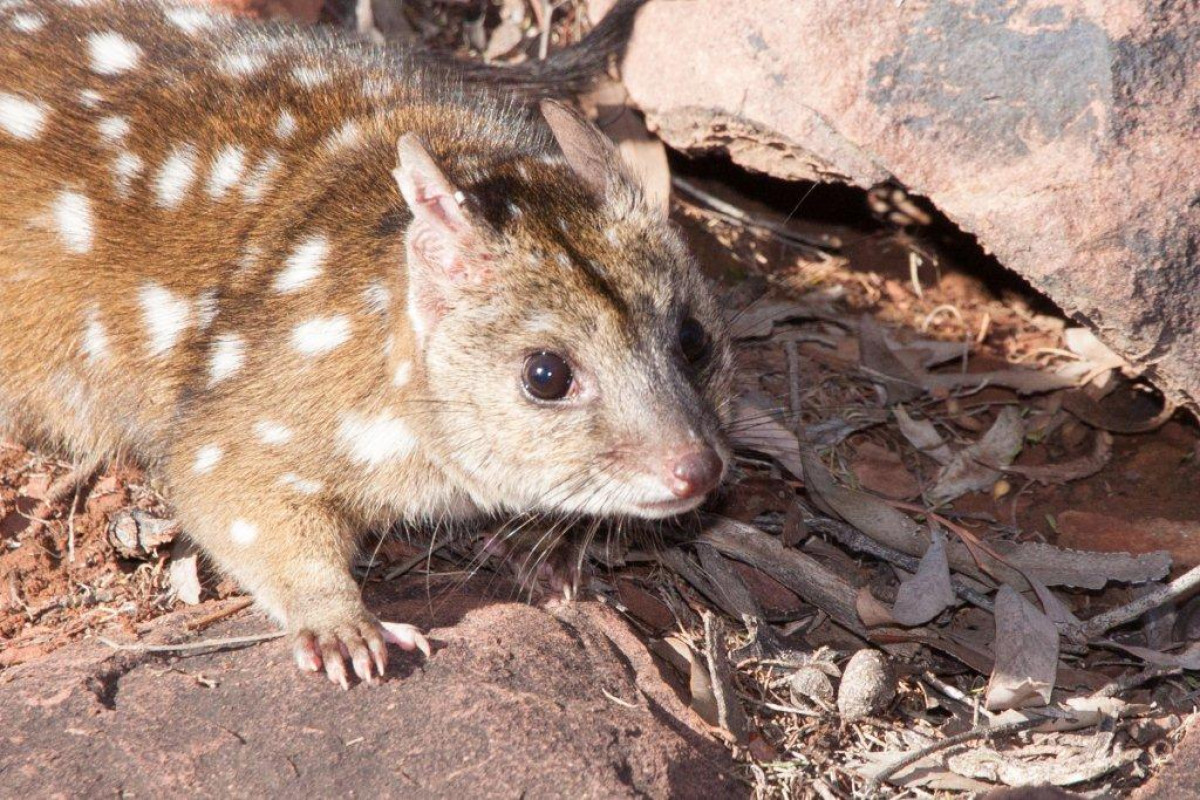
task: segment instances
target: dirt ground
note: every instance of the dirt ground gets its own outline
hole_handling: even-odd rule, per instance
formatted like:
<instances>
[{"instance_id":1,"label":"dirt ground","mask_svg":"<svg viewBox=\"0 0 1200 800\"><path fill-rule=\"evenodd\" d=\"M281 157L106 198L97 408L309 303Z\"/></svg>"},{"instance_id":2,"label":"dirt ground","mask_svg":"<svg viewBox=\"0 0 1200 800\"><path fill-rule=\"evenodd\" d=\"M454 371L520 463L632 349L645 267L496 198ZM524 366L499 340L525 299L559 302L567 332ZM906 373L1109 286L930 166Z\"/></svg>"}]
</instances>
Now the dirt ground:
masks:
<instances>
[{"instance_id":1,"label":"dirt ground","mask_svg":"<svg viewBox=\"0 0 1200 800\"><path fill-rule=\"evenodd\" d=\"M897 610L911 572L887 557L855 549L833 532L820 492L792 461L814 454L841 485L926 523L935 520L960 540L1023 546L1044 543L1074 550L1168 555L1169 571L1084 585L1055 583L1055 596L1080 620L1122 606L1200 562L1200 428L1186 412L1164 413L1147 377L1135 375L926 207L899 218L850 190L782 184L738 173L719 163L678 163L673 213L706 272L720 283L734 331L755 318L757 330L739 333L739 389L760 401L756 419L733 432L743 457L735 480L708 509L724 519L756 527L845 579L861 618L878 603ZM1002 649L991 614L969 604L943 610L916 626L842 624L827 608L752 558L723 555L783 648L733 659L731 676L712 666L713 651L762 644L712 592L713 562L676 561L631 542L592 556L580 591L606 600L637 629L680 694L732 750L749 790L760 796L847 797L880 768L994 715L984 707L991 665ZM239 592L192 557L153 478L135 464L115 463L58 502L44 501L72 466L59 455L0 440L0 672L46 657L66 644L103 635L136 634L146 622L190 603L235 597ZM1185 600L1113 633L1112 639L1144 651L1082 646L1063 650L1054 700L1092 695L1117 680L1103 757L1096 754L1097 720L1077 724L1078 733L1039 730L1016 742L979 737L998 752L990 767L943 761L903 780L909 791L975 792L1014 781L1004 772L1015 763L1077 791L1127 793L1154 774L1183 733L1200 697L1195 665L1172 661L1170 645L1200 639L1200 603ZM961 453L983 441L1012 408L1023 422L1011 464L967 458L970 488L935 502L946 486L946 467L900 428L897 404L936 431L948 452ZM889 653L893 695L853 721L835 706L831 678L847 681L849 657L866 639ZM928 375L998 374L999 383L924 384L915 392L888 366L931 342L944 346ZM422 554L422 546L387 538L359 566L369 581L381 581ZM1015 367L1071 382L1071 386L1021 394L1003 384ZM450 547L420 567L453 575L475 564L470 549ZM796 688L800 663L825 675L828 691ZM1076 777L1068 779L1042 762L1071 764ZM721 698L722 681L734 690L735 714ZM820 445L796 442L793 430L807 430ZM776 426L757 446L759 421Z\"/></svg>"}]
</instances>

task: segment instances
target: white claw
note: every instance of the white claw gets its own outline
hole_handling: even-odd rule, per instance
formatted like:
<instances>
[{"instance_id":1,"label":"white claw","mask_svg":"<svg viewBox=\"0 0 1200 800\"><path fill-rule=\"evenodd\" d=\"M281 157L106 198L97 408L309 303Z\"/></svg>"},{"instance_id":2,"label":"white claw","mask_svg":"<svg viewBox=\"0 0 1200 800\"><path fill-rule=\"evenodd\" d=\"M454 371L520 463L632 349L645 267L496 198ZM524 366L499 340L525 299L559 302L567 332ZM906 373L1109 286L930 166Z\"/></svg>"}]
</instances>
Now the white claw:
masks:
<instances>
[{"instance_id":1,"label":"white claw","mask_svg":"<svg viewBox=\"0 0 1200 800\"><path fill-rule=\"evenodd\" d=\"M379 622L386 640L395 644L405 650L419 649L428 659L431 655L431 648L425 636L413 625L402 623Z\"/></svg>"}]
</instances>

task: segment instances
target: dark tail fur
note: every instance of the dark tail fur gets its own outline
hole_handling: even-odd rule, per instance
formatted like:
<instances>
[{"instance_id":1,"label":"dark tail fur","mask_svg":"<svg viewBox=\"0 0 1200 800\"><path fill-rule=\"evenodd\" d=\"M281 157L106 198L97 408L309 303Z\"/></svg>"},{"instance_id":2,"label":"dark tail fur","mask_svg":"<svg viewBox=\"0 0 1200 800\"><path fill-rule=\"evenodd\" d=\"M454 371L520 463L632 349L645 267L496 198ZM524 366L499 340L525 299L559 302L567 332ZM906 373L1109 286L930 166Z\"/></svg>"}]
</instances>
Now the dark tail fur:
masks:
<instances>
[{"instance_id":1,"label":"dark tail fur","mask_svg":"<svg viewBox=\"0 0 1200 800\"><path fill-rule=\"evenodd\" d=\"M422 54L422 60L441 68L465 83L490 86L505 89L533 100L566 98L587 90L604 74L612 60L623 56L630 37L637 12L648 0L619 0L597 25L579 42L551 54L544 60L532 60L516 65L504 67L459 59L444 53L428 52Z\"/></svg>"},{"instance_id":2,"label":"dark tail fur","mask_svg":"<svg viewBox=\"0 0 1200 800\"><path fill-rule=\"evenodd\" d=\"M635 17L647 0L619 0L594 28L579 42L551 54L544 61L532 60L509 67L495 67L475 62L459 62L458 67L468 81L504 86L516 92L539 99L568 97L585 91L604 74L612 60L623 56L633 29Z\"/></svg>"}]
</instances>

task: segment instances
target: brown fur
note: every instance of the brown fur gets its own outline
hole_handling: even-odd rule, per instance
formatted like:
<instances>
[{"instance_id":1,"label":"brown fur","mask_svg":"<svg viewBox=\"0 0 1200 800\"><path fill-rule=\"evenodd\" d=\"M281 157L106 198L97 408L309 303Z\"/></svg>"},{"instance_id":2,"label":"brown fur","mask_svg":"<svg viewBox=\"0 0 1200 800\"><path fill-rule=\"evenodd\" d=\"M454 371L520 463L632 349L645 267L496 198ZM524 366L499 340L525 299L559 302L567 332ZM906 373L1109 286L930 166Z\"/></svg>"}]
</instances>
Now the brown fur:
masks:
<instances>
[{"instance_id":1,"label":"brown fur","mask_svg":"<svg viewBox=\"0 0 1200 800\"><path fill-rule=\"evenodd\" d=\"M727 454L720 432L731 359L717 309L676 235L608 157L607 189L582 181L535 110L488 90L457 85L449 73L423 67L418 56L376 52L320 33L246 27L227 19L189 33L154 4L63 5L33 1L0 6L0 420L24 433L53 439L81 454L129 452L163 469L186 531L290 630L314 637L308 653L335 659L339 643L357 660L379 637L347 568L358 534L373 525L438 523L533 511L654 517L639 506L665 452L700 440ZM423 257L421 229L393 180L398 141L409 133L461 194L465 228L454 256L469 276L458 283L413 263ZM520 373L525 355L540 348L568 354L588 395L550 407L522 395ZM708 361L693 370L678 355L678 325L690 313L714 340ZM215 163L228 147L243 148L242 168L218 198L209 191ZM289 271L289 259L317 235L326 243L318 269ZM88 36L115 31L99 63L123 69L98 75ZM427 299L433 324L417 335L408 296ZM256 201L246 193L256 167L278 160ZM113 166L133 158L142 165L121 187ZM324 335L297 336L299 324L325 320ZM261 60L250 75L233 74L240 59ZM298 351L299 340L330 348L317 354ZM112 135L111 117L126 119L128 132ZM279 135L285 109L295 128Z\"/></svg>"}]
</instances>

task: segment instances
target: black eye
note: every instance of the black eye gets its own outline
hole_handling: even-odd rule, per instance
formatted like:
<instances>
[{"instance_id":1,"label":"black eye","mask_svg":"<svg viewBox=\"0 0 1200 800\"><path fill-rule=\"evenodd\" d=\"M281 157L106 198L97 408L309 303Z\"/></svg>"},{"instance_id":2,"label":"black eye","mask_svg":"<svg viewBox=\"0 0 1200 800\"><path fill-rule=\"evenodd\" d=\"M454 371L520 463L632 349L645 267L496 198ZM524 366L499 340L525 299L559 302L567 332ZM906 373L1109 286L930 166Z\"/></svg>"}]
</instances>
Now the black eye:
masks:
<instances>
[{"instance_id":1,"label":"black eye","mask_svg":"<svg viewBox=\"0 0 1200 800\"><path fill-rule=\"evenodd\" d=\"M525 389L531 396L539 400L548 401L560 400L568 394L572 385L573 379L570 367L564 358L552 352L540 352L529 356L524 363L523 380Z\"/></svg>"},{"instance_id":2,"label":"black eye","mask_svg":"<svg viewBox=\"0 0 1200 800\"><path fill-rule=\"evenodd\" d=\"M696 363L707 355L709 347L709 339L702 325L694 317L688 317L682 323L679 333L679 341L682 354L689 363Z\"/></svg>"}]
</instances>

